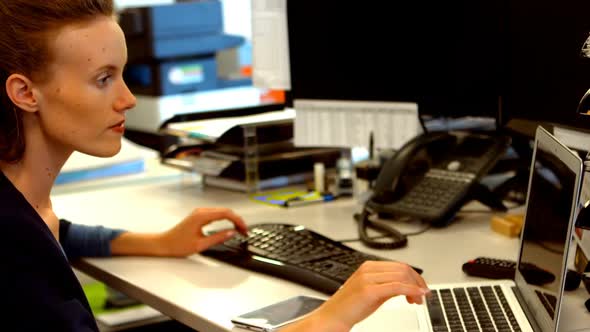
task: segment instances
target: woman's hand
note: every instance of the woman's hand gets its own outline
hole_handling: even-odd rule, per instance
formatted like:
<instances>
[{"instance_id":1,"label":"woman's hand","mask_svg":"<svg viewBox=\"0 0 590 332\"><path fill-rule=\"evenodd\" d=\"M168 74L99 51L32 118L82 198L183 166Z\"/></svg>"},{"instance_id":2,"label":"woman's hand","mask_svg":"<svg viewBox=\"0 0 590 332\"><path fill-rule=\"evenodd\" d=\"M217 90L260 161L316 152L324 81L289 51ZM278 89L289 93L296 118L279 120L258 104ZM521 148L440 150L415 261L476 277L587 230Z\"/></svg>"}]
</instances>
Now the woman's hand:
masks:
<instances>
[{"instance_id":1,"label":"woman's hand","mask_svg":"<svg viewBox=\"0 0 590 332\"><path fill-rule=\"evenodd\" d=\"M224 242L235 235L237 231L243 234L247 234L247 227L242 218L236 214L231 209L225 208L197 208L177 225L169 230L161 234L159 241L163 256L169 256L182 257L203 251L210 247ZM209 236L205 236L202 231L204 226L213 222L222 220L228 220L234 224L236 230L227 230L221 231Z\"/></svg>"},{"instance_id":2,"label":"woman's hand","mask_svg":"<svg viewBox=\"0 0 590 332\"><path fill-rule=\"evenodd\" d=\"M225 208L197 208L192 213L171 229L162 233L150 234L126 232L111 241L111 251L113 255L133 255L162 256L183 257L200 252L210 247L223 242L232 237L237 231L243 234L247 234L247 227L241 217L235 214L232 210ZM209 236L205 236L202 231L203 227L208 224L219 220L228 220L234 224L236 230L226 230L214 234Z\"/></svg>"},{"instance_id":3,"label":"woman's hand","mask_svg":"<svg viewBox=\"0 0 590 332\"><path fill-rule=\"evenodd\" d=\"M283 332L294 331L313 331L334 332L349 331L354 325L367 317L386 301L395 296L404 295L409 303L421 304L423 296L429 293L426 283L418 273L406 264L396 262L370 261L363 264L331 298L304 320L286 328Z\"/></svg>"}]
</instances>

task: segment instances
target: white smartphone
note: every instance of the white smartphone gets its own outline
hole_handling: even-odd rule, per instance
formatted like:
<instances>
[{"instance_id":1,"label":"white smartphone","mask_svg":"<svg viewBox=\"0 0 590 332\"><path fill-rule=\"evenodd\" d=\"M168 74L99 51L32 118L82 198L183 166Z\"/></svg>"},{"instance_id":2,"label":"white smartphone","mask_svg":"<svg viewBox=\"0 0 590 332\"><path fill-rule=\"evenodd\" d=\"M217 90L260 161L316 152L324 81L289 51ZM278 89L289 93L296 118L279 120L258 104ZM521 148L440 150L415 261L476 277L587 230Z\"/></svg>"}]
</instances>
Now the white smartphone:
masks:
<instances>
[{"instance_id":1,"label":"white smartphone","mask_svg":"<svg viewBox=\"0 0 590 332\"><path fill-rule=\"evenodd\" d=\"M238 316L231 319L232 323L238 327L256 331L268 332L273 331L283 326L301 319L320 306L325 300L318 298L306 296L297 296Z\"/></svg>"}]
</instances>

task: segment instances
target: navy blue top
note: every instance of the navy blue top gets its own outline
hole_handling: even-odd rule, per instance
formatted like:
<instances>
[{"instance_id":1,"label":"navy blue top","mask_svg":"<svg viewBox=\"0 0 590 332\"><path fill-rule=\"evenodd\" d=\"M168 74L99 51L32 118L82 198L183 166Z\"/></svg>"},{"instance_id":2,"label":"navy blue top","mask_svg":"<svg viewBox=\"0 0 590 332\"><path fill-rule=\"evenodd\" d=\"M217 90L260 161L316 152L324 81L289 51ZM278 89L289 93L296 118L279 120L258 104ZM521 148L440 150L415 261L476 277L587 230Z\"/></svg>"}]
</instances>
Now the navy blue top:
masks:
<instances>
[{"instance_id":1,"label":"navy blue top","mask_svg":"<svg viewBox=\"0 0 590 332\"><path fill-rule=\"evenodd\" d=\"M110 241L125 231L118 229L112 229L101 226L90 226L75 224L61 218L60 223L60 242L63 249L69 259L72 260L81 257L107 257L111 255Z\"/></svg>"},{"instance_id":2,"label":"navy blue top","mask_svg":"<svg viewBox=\"0 0 590 332\"><path fill-rule=\"evenodd\" d=\"M91 227L72 224L64 220L60 220L60 236L64 251L45 223L25 198L0 171L0 261L2 265L0 272L0 291L3 301L2 326L14 326L17 331L75 331L80 332L99 331L84 293L64 253L71 259L80 256L104 256L110 254L110 240L120 234L121 230L111 230L101 227Z\"/></svg>"}]
</instances>

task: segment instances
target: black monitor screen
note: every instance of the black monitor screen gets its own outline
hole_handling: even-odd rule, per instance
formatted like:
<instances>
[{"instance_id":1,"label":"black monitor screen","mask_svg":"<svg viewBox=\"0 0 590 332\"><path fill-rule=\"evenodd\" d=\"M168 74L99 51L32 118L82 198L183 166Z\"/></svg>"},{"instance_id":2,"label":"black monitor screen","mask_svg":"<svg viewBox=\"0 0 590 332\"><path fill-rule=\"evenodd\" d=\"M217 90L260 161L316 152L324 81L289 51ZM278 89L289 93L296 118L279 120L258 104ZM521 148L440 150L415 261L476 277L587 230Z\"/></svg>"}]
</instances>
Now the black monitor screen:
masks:
<instances>
[{"instance_id":1,"label":"black monitor screen","mask_svg":"<svg viewBox=\"0 0 590 332\"><path fill-rule=\"evenodd\" d=\"M506 49L508 68L505 85L504 120L521 119L550 122L590 130L590 121L580 120L576 113L578 103L584 94L590 87L590 29L590 0L511 0L507 24L508 32Z\"/></svg>"},{"instance_id":2,"label":"black monitor screen","mask_svg":"<svg viewBox=\"0 0 590 332\"><path fill-rule=\"evenodd\" d=\"M351 2L327 0L297 0L288 2L287 14L291 68L292 92L293 99L350 100L361 101L404 101L417 102L422 114L451 117L468 115L496 117L499 103L499 84L503 69L501 52L504 2L496 0L480 0L476 1L458 0L445 1L433 0Z\"/></svg>"}]
</instances>

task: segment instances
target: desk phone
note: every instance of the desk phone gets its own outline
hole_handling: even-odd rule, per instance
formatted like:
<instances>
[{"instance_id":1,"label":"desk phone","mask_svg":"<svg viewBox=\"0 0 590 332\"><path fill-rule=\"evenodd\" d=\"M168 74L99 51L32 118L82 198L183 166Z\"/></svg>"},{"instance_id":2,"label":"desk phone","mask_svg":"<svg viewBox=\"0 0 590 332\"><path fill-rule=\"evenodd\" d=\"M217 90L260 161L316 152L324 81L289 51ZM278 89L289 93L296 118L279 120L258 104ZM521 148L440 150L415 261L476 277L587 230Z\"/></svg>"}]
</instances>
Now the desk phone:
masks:
<instances>
[{"instance_id":1,"label":"desk phone","mask_svg":"<svg viewBox=\"0 0 590 332\"><path fill-rule=\"evenodd\" d=\"M384 164L376 181L373 195L367 203L367 207L382 215L407 216L429 222L435 225L443 225L448 223L465 202L477 187L481 177L487 173L504 154L511 141L507 136L478 133L460 133L434 132L419 136L408 143ZM499 202L496 206L503 208Z\"/></svg>"}]
</instances>

